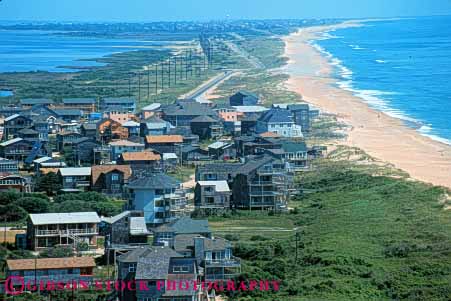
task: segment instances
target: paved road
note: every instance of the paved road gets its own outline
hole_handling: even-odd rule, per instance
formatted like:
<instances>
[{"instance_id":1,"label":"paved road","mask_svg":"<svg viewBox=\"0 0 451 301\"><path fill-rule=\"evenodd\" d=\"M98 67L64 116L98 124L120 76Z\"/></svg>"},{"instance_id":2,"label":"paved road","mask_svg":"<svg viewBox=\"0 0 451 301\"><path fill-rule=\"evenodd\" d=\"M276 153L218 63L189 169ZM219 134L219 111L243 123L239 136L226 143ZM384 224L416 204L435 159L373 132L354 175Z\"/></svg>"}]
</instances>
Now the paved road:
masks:
<instances>
[{"instance_id":1,"label":"paved road","mask_svg":"<svg viewBox=\"0 0 451 301\"><path fill-rule=\"evenodd\" d=\"M258 69L264 69L265 67L263 63L257 58L251 55L247 52L233 43L229 41L225 41L224 43L233 51L246 60L255 68Z\"/></svg>"},{"instance_id":2,"label":"paved road","mask_svg":"<svg viewBox=\"0 0 451 301\"><path fill-rule=\"evenodd\" d=\"M236 72L233 71L226 71L209 80L208 82L204 83L198 87L194 90L188 93L183 96L185 99L196 99L194 100L200 99L207 92L231 76Z\"/></svg>"}]
</instances>

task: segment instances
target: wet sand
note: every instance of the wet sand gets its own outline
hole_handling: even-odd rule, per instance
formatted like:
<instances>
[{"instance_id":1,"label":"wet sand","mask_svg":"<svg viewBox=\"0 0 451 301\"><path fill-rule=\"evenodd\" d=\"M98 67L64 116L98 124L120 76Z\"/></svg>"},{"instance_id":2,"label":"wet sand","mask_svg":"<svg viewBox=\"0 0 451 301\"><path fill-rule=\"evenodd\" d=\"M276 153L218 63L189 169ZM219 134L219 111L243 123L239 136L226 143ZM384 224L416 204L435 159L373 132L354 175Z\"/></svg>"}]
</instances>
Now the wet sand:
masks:
<instances>
[{"instance_id":1,"label":"wet sand","mask_svg":"<svg viewBox=\"0 0 451 301\"><path fill-rule=\"evenodd\" d=\"M337 142L341 144L361 148L370 155L383 161L388 162L410 174L412 178L426 182L451 188L451 146L433 140L420 134L413 129L406 126L402 121L370 108L363 100L355 96L350 92L341 89L334 85L338 80L333 77L333 67L327 58L307 42L320 38L323 32L337 28L361 25L356 22L347 22L337 25L312 27L304 29L285 38L285 55L290 59L284 70L291 76L286 84L287 88L301 94L306 101L320 108L325 112L336 114L339 120L349 125L347 140Z\"/></svg>"}]
</instances>

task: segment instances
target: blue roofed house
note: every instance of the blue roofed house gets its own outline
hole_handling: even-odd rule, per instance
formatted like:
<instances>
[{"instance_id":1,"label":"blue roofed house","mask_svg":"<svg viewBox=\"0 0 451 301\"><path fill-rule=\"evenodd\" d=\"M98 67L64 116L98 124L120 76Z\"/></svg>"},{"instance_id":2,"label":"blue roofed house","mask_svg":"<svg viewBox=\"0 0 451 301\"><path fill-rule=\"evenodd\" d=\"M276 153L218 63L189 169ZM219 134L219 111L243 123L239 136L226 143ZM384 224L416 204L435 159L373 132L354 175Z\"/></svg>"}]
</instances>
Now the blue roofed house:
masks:
<instances>
[{"instance_id":1,"label":"blue roofed house","mask_svg":"<svg viewBox=\"0 0 451 301\"><path fill-rule=\"evenodd\" d=\"M104 98L101 103L102 110L107 110L105 109L111 110L115 109L121 111L125 111L134 113L136 110L136 101L134 98L128 97L114 97L112 98Z\"/></svg>"},{"instance_id":2,"label":"blue roofed house","mask_svg":"<svg viewBox=\"0 0 451 301\"><path fill-rule=\"evenodd\" d=\"M54 101L49 99L41 98L29 98L25 99L21 99L20 101L20 105L23 107L21 108L30 108L36 105L44 105L49 106L54 104Z\"/></svg>"},{"instance_id":3,"label":"blue roofed house","mask_svg":"<svg viewBox=\"0 0 451 301\"><path fill-rule=\"evenodd\" d=\"M171 124L167 121L163 120L156 116L152 116L148 118L141 121L140 126L140 135L143 137L150 135L154 136L159 135L168 135L171 128Z\"/></svg>"},{"instance_id":4,"label":"blue roofed house","mask_svg":"<svg viewBox=\"0 0 451 301\"><path fill-rule=\"evenodd\" d=\"M62 191L85 191L89 189L91 182L91 167L76 167L70 168L60 168L58 172L63 187Z\"/></svg>"},{"instance_id":5,"label":"blue roofed house","mask_svg":"<svg viewBox=\"0 0 451 301\"><path fill-rule=\"evenodd\" d=\"M260 117L257 121L256 129L257 133L263 133L270 132L275 133L282 137L291 137L289 138L298 137L303 137L302 130L301 126L296 124L290 111L283 109L276 108L272 108L272 109L264 113Z\"/></svg>"},{"instance_id":6,"label":"blue roofed house","mask_svg":"<svg viewBox=\"0 0 451 301\"><path fill-rule=\"evenodd\" d=\"M242 91L239 91L235 94L230 97L229 100L231 106L253 106L258 104L259 100L258 96L255 94L248 91L240 90Z\"/></svg>"},{"instance_id":7,"label":"blue roofed house","mask_svg":"<svg viewBox=\"0 0 451 301\"><path fill-rule=\"evenodd\" d=\"M177 211L184 207L186 204L186 198L179 182L175 179L163 173L145 173L142 175L138 175L128 183L127 187L129 194L129 200L128 209L131 210L143 211L146 223L152 226L156 226L161 224L170 222L175 219Z\"/></svg>"}]
</instances>

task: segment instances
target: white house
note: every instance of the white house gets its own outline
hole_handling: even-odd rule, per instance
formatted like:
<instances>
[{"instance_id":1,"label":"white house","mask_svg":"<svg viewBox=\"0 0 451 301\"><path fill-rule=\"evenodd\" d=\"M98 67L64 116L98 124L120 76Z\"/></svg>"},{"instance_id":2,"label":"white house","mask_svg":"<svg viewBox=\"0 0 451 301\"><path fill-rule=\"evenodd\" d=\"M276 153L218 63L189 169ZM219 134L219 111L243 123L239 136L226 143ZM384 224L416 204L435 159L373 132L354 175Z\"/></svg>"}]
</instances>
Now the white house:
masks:
<instances>
[{"instance_id":1,"label":"white house","mask_svg":"<svg viewBox=\"0 0 451 301\"><path fill-rule=\"evenodd\" d=\"M303 137L301 125L296 125L290 111L276 108L272 108L272 109L262 114L260 118L257 121L256 129L257 133L273 132L283 137Z\"/></svg>"}]
</instances>

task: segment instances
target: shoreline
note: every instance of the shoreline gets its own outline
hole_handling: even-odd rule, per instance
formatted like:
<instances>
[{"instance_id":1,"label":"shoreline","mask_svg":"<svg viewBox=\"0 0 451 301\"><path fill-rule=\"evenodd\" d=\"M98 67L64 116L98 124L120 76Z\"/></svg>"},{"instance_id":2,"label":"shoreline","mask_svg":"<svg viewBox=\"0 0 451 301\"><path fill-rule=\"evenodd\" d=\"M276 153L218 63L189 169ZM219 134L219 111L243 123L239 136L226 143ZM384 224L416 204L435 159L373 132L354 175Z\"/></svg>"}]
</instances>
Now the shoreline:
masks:
<instances>
[{"instance_id":1,"label":"shoreline","mask_svg":"<svg viewBox=\"0 0 451 301\"><path fill-rule=\"evenodd\" d=\"M432 184L451 188L451 146L432 139L407 126L403 120L372 108L361 98L348 91L338 87L339 79L334 77L334 71L335 67L326 56L315 47L314 41L322 38L323 34L337 29L361 26L363 21L348 21L335 25L331 25L302 28L297 32L283 38L285 45L285 51L284 56L289 59L286 66L281 69L291 77L285 82L288 89L301 95L306 102L315 105L325 112L335 114L338 120L348 125L346 140L338 140L335 144L361 148L371 156L388 163L408 173L412 178Z\"/></svg>"}]
</instances>

